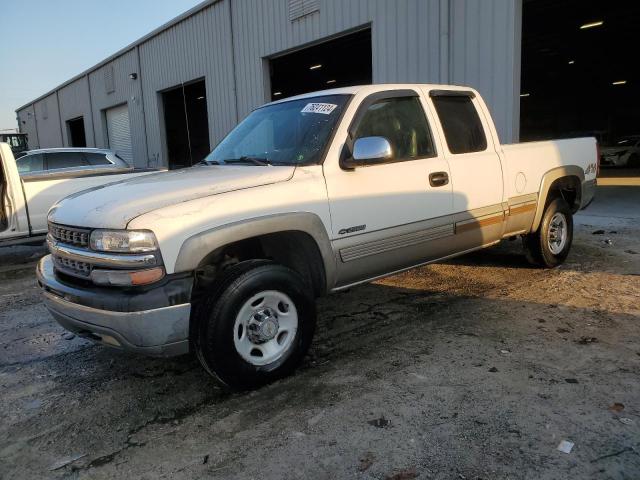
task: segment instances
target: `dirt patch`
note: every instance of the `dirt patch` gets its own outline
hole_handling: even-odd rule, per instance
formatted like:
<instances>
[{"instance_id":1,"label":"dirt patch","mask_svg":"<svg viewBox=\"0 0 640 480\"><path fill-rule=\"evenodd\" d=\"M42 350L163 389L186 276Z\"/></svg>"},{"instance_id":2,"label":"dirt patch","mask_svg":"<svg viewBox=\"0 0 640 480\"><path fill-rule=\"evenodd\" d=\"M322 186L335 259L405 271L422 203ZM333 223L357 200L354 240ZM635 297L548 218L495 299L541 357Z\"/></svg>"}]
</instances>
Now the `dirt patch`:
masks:
<instances>
[{"instance_id":1,"label":"dirt patch","mask_svg":"<svg viewBox=\"0 0 640 480\"><path fill-rule=\"evenodd\" d=\"M1 478L232 478L460 478L473 479L632 478L640 469L640 277L640 257L625 250L640 251L640 223L635 219L588 216L577 216L575 245L565 266L551 271L530 268L522 258L519 242L512 242L446 263L422 268L320 300L319 325L311 353L295 376L248 394L227 393L210 380L193 358L151 359L116 352L77 338L64 339L64 332L42 308L32 272L41 249L0 256L0 462ZM612 246L603 244L596 230L616 231ZM569 454L556 449L563 440L574 444Z\"/></svg>"}]
</instances>

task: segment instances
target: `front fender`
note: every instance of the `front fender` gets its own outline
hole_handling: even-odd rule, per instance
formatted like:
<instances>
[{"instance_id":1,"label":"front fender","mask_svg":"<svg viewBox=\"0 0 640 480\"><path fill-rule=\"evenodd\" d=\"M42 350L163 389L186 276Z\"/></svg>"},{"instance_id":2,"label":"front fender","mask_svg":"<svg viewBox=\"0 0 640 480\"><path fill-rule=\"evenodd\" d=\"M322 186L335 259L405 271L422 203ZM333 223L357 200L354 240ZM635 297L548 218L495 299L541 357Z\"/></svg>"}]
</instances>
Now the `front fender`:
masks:
<instances>
[{"instance_id":1,"label":"front fender","mask_svg":"<svg viewBox=\"0 0 640 480\"><path fill-rule=\"evenodd\" d=\"M198 267L207 255L219 248L234 242L273 233L289 231L299 231L308 234L315 240L323 261L328 292L334 286L336 277L336 259L326 230L320 218L316 214L305 212L294 212L290 213L277 214L244 220L206 230L190 237L184 241L179 251L174 270L176 272L192 271Z\"/></svg>"}]
</instances>

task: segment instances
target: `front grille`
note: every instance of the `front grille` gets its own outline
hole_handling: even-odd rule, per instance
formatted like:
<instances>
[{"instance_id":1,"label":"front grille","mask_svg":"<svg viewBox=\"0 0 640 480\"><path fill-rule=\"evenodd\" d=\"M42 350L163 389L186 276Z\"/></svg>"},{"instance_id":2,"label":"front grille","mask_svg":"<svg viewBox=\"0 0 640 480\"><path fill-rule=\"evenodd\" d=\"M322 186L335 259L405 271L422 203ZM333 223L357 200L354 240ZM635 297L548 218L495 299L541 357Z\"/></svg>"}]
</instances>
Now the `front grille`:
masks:
<instances>
[{"instance_id":1,"label":"front grille","mask_svg":"<svg viewBox=\"0 0 640 480\"><path fill-rule=\"evenodd\" d=\"M89 247L89 238L90 230L73 227L61 226L54 224L49 224L49 234L57 241L79 247Z\"/></svg>"},{"instance_id":2,"label":"front grille","mask_svg":"<svg viewBox=\"0 0 640 480\"><path fill-rule=\"evenodd\" d=\"M91 264L85 262L81 262L64 258L54 255L53 257L54 263L56 268L70 275L82 277L89 277L91 272Z\"/></svg>"}]
</instances>

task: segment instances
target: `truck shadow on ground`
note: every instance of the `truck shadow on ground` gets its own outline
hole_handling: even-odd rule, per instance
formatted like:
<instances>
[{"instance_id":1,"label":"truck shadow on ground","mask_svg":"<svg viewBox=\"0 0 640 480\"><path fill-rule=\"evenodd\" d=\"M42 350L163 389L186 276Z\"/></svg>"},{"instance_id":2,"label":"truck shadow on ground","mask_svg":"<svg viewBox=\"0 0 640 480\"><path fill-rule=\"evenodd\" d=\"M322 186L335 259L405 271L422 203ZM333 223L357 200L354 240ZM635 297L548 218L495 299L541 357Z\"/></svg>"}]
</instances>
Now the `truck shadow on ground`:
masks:
<instances>
[{"instance_id":1,"label":"truck shadow on ground","mask_svg":"<svg viewBox=\"0 0 640 480\"><path fill-rule=\"evenodd\" d=\"M274 432L305 430L307 417L319 409L330 409L344 401L343 410L353 408L346 421L365 424L369 410L358 411L349 400L396 388L402 391L419 380L422 397L411 401L433 406L441 386L457 386L455 410L469 412L452 421L460 431L479 427L472 420L477 414L505 423L499 410L506 385L537 400L571 382L581 383L561 401L583 403L586 391L596 402L606 398L618 382L631 385L634 359L619 356L619 349L637 349L639 339L636 316L603 310L576 308L549 302L496 297L497 284L489 278L471 283L462 276L453 284L451 269L427 267L410 273L411 278L395 277L387 284L369 284L320 300L317 335L310 353L296 375L251 393L231 393L212 382L192 356L169 359L144 358L89 344L76 351L22 364L2 367L5 374L11 374L1 403L8 406L3 423L1 451L13 442L42 452L33 468L47 468L46 462L67 452L81 450L88 455L77 467L81 469L107 468L125 452L145 448L144 435L156 435L156 442L173 442L170 432L179 426L192 429L204 442L219 445L222 458L233 458L233 449L243 442L254 444L267 443ZM463 442L452 450L462 467L473 459L465 459ZM442 412L438 407L420 420L425 426L437 421ZM459 259L463 265L480 263L476 254ZM305 461L295 455L282 459L283 465ZM525 405L510 414L517 417L529 415ZM279 410L278 420L265 418L263 412ZM391 403L386 408L388 417L397 413ZM490 254L484 264L501 263ZM531 280L538 278L542 271L531 269ZM451 431L440 439L451 445ZM232 427L221 424L233 416ZM584 337L587 331L595 339L594 343ZM13 463L10 453L2 462Z\"/></svg>"}]
</instances>

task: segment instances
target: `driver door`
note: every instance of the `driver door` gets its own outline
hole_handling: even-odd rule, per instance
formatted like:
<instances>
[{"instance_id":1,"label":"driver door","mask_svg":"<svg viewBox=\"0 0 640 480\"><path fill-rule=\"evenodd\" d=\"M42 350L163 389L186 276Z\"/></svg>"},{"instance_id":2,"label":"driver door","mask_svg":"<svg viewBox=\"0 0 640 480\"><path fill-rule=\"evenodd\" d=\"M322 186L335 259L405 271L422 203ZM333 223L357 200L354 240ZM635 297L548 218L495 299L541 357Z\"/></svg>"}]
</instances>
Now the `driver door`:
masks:
<instances>
[{"instance_id":1,"label":"driver door","mask_svg":"<svg viewBox=\"0 0 640 480\"><path fill-rule=\"evenodd\" d=\"M453 234L453 202L448 163L436 147L430 116L422 98L413 90L396 90L371 94L362 101L352 120L346 145L353 144L359 138L377 136L386 138L391 145L392 157L387 161L346 170L340 167L338 159L327 159L324 168L331 213L333 246L338 258L338 286L343 286L412 266L443 256L449 248L444 238Z\"/></svg>"}]
</instances>

